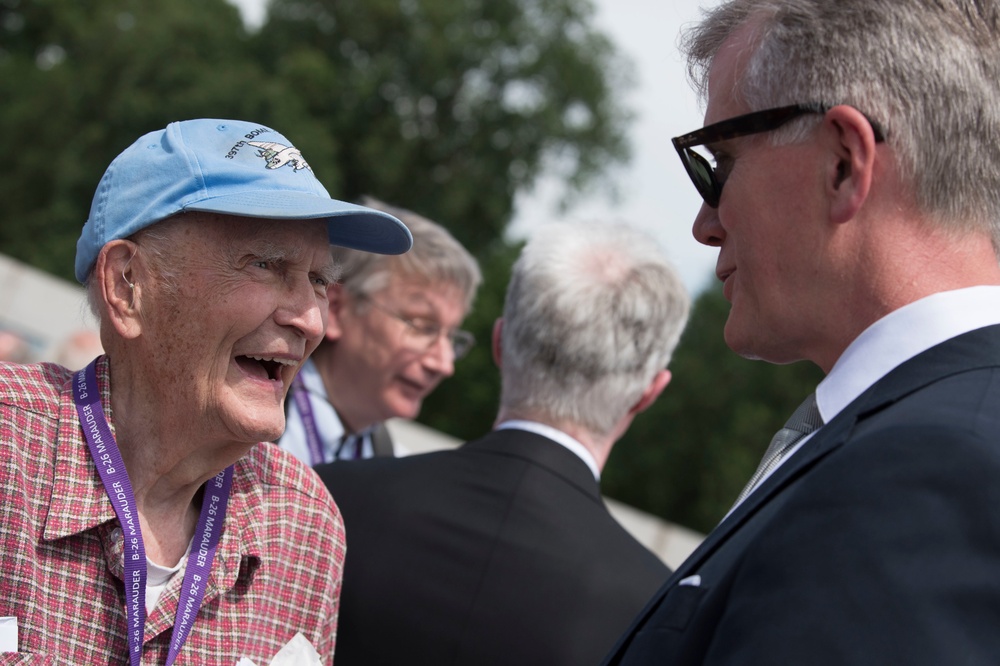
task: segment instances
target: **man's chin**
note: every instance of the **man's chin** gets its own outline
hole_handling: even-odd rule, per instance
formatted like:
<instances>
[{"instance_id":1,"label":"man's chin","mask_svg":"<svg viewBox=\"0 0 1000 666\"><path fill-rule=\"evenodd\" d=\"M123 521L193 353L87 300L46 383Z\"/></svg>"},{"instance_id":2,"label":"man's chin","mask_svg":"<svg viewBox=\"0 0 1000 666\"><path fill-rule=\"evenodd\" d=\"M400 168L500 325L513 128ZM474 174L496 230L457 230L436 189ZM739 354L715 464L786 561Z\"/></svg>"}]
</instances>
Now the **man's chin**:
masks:
<instances>
[{"instance_id":1,"label":"man's chin","mask_svg":"<svg viewBox=\"0 0 1000 666\"><path fill-rule=\"evenodd\" d=\"M398 402L388 410L388 414L386 418L399 418L409 420L413 420L419 415L422 404L422 400L407 400Z\"/></svg>"},{"instance_id":2,"label":"man's chin","mask_svg":"<svg viewBox=\"0 0 1000 666\"><path fill-rule=\"evenodd\" d=\"M726 327L724 338L727 345L733 352L747 360L762 361L777 365L783 365L803 360L802 356L794 354L795 350L792 346L767 339L733 333Z\"/></svg>"},{"instance_id":3,"label":"man's chin","mask_svg":"<svg viewBox=\"0 0 1000 666\"><path fill-rule=\"evenodd\" d=\"M283 412L280 412L272 418L263 418L258 413L255 418L242 419L232 425L230 429L233 433L235 438L248 444L255 444L259 442L273 442L280 438L285 429L285 421Z\"/></svg>"},{"instance_id":4,"label":"man's chin","mask_svg":"<svg viewBox=\"0 0 1000 666\"><path fill-rule=\"evenodd\" d=\"M723 335L726 345L735 353L745 358L752 359L757 358L753 351L753 346L745 331L740 330L737 323L735 322L731 311L730 316L725 325Z\"/></svg>"}]
</instances>

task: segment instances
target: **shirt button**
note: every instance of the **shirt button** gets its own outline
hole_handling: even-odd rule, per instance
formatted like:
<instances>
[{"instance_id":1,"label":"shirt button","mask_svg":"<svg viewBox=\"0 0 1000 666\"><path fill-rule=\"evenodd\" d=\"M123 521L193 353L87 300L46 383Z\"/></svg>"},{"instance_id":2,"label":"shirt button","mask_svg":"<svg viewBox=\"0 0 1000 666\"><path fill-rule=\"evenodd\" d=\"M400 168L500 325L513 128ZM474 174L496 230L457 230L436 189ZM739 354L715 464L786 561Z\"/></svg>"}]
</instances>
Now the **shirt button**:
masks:
<instances>
[{"instance_id":1,"label":"shirt button","mask_svg":"<svg viewBox=\"0 0 1000 666\"><path fill-rule=\"evenodd\" d=\"M113 542L117 542L121 538L123 533L121 527L117 527L112 530L111 534L111 538Z\"/></svg>"}]
</instances>

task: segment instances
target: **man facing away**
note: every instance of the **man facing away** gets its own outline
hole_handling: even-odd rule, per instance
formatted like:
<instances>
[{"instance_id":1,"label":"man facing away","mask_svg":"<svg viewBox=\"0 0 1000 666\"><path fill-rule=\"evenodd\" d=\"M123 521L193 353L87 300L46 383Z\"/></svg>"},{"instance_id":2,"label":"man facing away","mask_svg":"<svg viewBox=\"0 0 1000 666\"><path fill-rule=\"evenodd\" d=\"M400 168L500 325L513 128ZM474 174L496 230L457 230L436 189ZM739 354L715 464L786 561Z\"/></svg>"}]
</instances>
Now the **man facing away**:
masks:
<instances>
[{"instance_id":1,"label":"man facing away","mask_svg":"<svg viewBox=\"0 0 1000 666\"><path fill-rule=\"evenodd\" d=\"M494 327L493 350L503 378L501 400L495 431L456 450L403 458L329 464L317 468L343 512L349 537L337 664L536 664L550 666L596 663L650 595L667 577L669 570L611 517L600 496L599 474L611 450L636 415L652 403L669 381L668 360L681 332L688 308L687 296L678 278L649 237L619 225L553 225L539 229L514 265L502 317Z\"/></svg>"},{"instance_id":2,"label":"man facing away","mask_svg":"<svg viewBox=\"0 0 1000 666\"><path fill-rule=\"evenodd\" d=\"M1000 274L996 253L1000 216L1000 9L996 0L730 0L711 10L685 42L690 65L708 99L704 128L673 141L705 201L693 225L696 240L719 249L717 274L732 305L724 333L728 345L742 355L777 363L809 359L828 374L771 444L759 469L728 515L654 597L607 661L612 664L993 664L1000 653L1000 513L995 508L1000 475ZM694 150L711 151L715 165Z\"/></svg>"},{"instance_id":3,"label":"man facing away","mask_svg":"<svg viewBox=\"0 0 1000 666\"><path fill-rule=\"evenodd\" d=\"M394 445L383 422L392 417L416 418L424 398L444 379L454 374L454 363L468 352L474 341L471 334L459 328L471 306L482 275L474 258L441 226L410 211L367 198L364 205L395 215L407 225L415 242L407 254L389 256L339 247L333 249L334 261L344 268L341 280L329 290L329 318L324 338L293 384L287 403L287 429L277 444L311 465L335 460L395 455Z\"/></svg>"},{"instance_id":4,"label":"man facing away","mask_svg":"<svg viewBox=\"0 0 1000 666\"><path fill-rule=\"evenodd\" d=\"M67 664L235 664L243 657L263 666L301 633L325 665L333 662L344 539L340 515L314 473L290 455L267 443L284 430L283 400L295 373L323 336L328 287L337 278L329 251L331 242L377 252L405 252L412 242L406 228L391 215L331 199L291 141L267 126L235 120L202 119L177 122L140 138L113 161L101 180L77 246L76 277L86 285L106 352L77 373L51 363L23 366L0 363L0 572L0 650L19 652L24 659ZM268 158L277 150L291 160L278 164Z\"/></svg>"}]
</instances>

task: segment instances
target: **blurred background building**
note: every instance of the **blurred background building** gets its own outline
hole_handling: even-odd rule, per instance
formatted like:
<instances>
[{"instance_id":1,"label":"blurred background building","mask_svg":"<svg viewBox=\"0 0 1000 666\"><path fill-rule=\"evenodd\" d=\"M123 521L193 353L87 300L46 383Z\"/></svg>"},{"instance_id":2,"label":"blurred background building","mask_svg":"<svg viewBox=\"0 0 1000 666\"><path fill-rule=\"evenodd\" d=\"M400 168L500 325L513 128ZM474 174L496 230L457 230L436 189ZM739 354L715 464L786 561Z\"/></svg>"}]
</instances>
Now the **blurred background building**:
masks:
<instances>
[{"instance_id":1,"label":"blurred background building","mask_svg":"<svg viewBox=\"0 0 1000 666\"><path fill-rule=\"evenodd\" d=\"M21 362L52 361L73 369L81 368L103 351L94 317L90 314L82 288L0 254L0 359Z\"/></svg>"}]
</instances>

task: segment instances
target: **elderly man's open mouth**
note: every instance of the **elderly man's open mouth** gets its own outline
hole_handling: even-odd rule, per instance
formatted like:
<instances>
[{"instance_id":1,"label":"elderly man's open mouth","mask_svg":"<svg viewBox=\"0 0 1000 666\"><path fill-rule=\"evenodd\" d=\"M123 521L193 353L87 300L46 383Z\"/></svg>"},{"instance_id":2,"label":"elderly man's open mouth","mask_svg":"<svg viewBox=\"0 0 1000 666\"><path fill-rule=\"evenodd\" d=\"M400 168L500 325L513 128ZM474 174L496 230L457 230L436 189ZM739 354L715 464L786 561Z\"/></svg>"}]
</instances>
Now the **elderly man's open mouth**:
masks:
<instances>
[{"instance_id":1,"label":"elderly man's open mouth","mask_svg":"<svg viewBox=\"0 0 1000 666\"><path fill-rule=\"evenodd\" d=\"M268 356L244 355L235 356L235 361L244 372L252 377L260 379L265 379L273 381L282 381L283 379L281 374L283 367L296 366L298 362L290 359L285 359Z\"/></svg>"}]
</instances>

